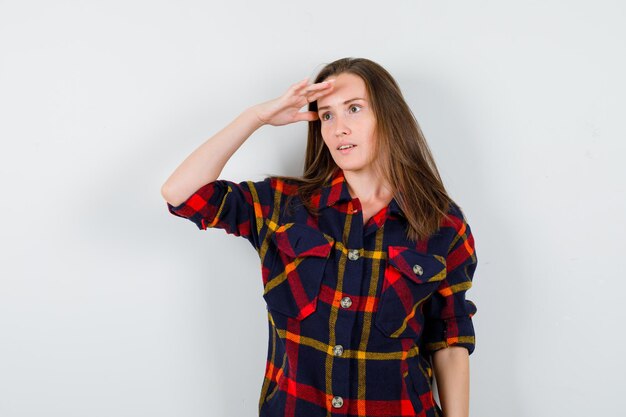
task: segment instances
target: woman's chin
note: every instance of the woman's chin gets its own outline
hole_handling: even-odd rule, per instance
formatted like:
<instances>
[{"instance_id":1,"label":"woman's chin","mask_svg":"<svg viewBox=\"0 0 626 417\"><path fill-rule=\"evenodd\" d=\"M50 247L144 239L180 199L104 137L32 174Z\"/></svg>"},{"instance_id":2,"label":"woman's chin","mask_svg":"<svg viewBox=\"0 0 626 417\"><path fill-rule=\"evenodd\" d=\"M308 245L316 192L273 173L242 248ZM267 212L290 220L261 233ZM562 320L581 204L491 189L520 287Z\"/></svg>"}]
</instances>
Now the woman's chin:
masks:
<instances>
[{"instance_id":1,"label":"woman's chin","mask_svg":"<svg viewBox=\"0 0 626 417\"><path fill-rule=\"evenodd\" d=\"M354 163L343 161L335 161L338 166L344 171L358 171L363 170L368 167L363 163Z\"/></svg>"}]
</instances>

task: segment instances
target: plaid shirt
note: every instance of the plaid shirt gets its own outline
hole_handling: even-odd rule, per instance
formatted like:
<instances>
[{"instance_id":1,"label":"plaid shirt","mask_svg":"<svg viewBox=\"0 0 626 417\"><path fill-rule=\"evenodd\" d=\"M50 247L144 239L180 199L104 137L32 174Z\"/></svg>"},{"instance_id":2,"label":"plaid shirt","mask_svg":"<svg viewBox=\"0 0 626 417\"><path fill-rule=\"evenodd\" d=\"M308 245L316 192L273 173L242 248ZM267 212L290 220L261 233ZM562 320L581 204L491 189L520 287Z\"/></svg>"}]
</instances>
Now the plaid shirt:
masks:
<instances>
[{"instance_id":1,"label":"plaid shirt","mask_svg":"<svg viewBox=\"0 0 626 417\"><path fill-rule=\"evenodd\" d=\"M473 235L460 208L453 203L450 210L451 219L443 220L440 229L428 239L416 242L407 239L404 230L407 221L395 199L363 225L360 201L350 196L343 172L338 167L331 181L314 195L313 203L322 209L319 218L312 217L301 204L290 213L284 212L286 196L296 193L296 186L270 176L259 182L217 180L203 186L177 207L167 204L170 213L193 221L199 229L220 228L233 235L244 237L254 246L260 258L269 329L269 338L266 367L258 408L260 417L307 417L354 416L375 417L442 416L441 408L434 400L432 390L433 375L430 354L438 349L454 345L466 347L471 355L474 349L474 332L472 321L477 306L464 298L477 264Z\"/></svg>"}]
</instances>

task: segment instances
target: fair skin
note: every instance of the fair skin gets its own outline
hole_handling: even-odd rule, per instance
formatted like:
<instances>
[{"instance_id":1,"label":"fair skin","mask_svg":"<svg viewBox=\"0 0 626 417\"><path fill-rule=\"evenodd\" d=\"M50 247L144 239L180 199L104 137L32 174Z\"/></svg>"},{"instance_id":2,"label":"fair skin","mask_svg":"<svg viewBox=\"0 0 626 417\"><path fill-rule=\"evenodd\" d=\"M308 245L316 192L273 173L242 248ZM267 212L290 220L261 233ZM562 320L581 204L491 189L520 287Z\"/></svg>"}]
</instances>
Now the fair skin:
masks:
<instances>
[{"instance_id":1,"label":"fair skin","mask_svg":"<svg viewBox=\"0 0 626 417\"><path fill-rule=\"evenodd\" d=\"M434 352L433 357L433 369L437 386L441 407L444 413L444 417L469 417L469 384L470 380L469 357L468 350L460 346L451 346L449 347L440 349Z\"/></svg>"},{"instance_id":2,"label":"fair skin","mask_svg":"<svg viewBox=\"0 0 626 417\"><path fill-rule=\"evenodd\" d=\"M321 120L323 139L337 165L343 169L351 195L360 200L364 224L376 213L387 206L392 197L388 185L375 175L371 165L374 156L371 150L376 137L375 132L376 122L362 78L352 74L342 73L323 82L309 85L306 79L292 85L282 96L247 108L230 123L207 140L191 153L175 170L161 187L161 193L165 200L174 206L178 206L202 186L217 179L229 159L256 130L265 125L280 126L301 121ZM433 355L433 366L442 408L446 417L467 417L469 413L469 358L466 348L453 346L436 351ZM343 153L336 149L340 142L357 144L352 150ZM318 100L319 113L300 110L309 103ZM345 103L354 98L362 99Z\"/></svg>"}]
</instances>

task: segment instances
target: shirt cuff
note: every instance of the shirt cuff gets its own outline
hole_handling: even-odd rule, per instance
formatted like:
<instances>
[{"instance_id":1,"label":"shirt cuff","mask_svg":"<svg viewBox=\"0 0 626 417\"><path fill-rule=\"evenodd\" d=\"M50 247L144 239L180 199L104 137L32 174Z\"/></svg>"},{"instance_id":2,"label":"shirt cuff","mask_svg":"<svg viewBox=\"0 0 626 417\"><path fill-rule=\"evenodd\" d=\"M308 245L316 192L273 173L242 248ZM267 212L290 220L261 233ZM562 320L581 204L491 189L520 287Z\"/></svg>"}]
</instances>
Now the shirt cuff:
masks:
<instances>
[{"instance_id":1,"label":"shirt cuff","mask_svg":"<svg viewBox=\"0 0 626 417\"><path fill-rule=\"evenodd\" d=\"M461 346L468 349L468 354L472 354L475 348L475 332L473 324L472 317L477 311L475 304L466 299L467 310L469 311L468 315L458 316L446 319L432 319L428 320L425 326L423 336L424 343L423 348L428 352L432 353L437 350L451 346Z\"/></svg>"}]
</instances>

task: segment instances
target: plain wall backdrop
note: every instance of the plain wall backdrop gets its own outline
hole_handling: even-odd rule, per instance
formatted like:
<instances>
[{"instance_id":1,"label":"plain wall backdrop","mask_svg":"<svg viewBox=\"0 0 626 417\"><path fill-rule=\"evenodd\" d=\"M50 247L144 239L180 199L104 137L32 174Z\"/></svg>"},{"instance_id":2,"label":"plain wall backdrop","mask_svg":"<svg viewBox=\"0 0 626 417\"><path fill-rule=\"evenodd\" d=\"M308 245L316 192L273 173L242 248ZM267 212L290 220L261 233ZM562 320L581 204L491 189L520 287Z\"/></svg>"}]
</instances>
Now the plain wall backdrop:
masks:
<instances>
[{"instance_id":1,"label":"plain wall backdrop","mask_svg":"<svg viewBox=\"0 0 626 417\"><path fill-rule=\"evenodd\" d=\"M471 416L613 416L622 411L625 333L623 309L626 195L624 188L626 65L624 54L626 6L622 1L357 1L67 1L0 1L0 188L2 195L0 270L0 416L5 417L256 416L265 363L268 329L258 257L248 242L219 230L199 231L192 222L169 215L159 187L185 157L247 107L280 96L290 85L317 72L323 64L345 56L367 57L383 65L396 78L429 143L451 196L464 208L475 237L478 265L468 297L479 307L474 320L478 342L471 358ZM225 167L220 178L236 181L262 179L266 173L301 175L306 139L306 123L280 127L264 126L249 138Z\"/></svg>"}]
</instances>

